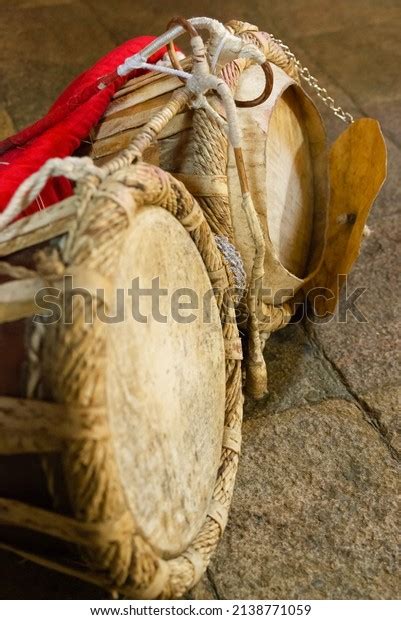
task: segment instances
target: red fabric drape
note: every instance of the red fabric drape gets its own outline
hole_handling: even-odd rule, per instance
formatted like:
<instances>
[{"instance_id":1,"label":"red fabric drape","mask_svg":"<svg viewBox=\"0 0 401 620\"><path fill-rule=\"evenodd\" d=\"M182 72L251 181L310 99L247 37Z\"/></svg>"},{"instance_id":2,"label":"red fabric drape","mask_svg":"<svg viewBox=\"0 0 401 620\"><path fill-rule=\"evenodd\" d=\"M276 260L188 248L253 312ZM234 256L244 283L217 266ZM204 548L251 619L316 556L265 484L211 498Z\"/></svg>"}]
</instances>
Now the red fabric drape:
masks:
<instances>
[{"instance_id":1,"label":"red fabric drape","mask_svg":"<svg viewBox=\"0 0 401 620\"><path fill-rule=\"evenodd\" d=\"M64 157L72 154L89 134L91 129L97 124L104 113L114 93L129 79L144 71L135 71L124 77L117 76L115 70L126 58L138 52L153 41L155 37L141 36L126 42L115 49L101 59L97 63L74 80L57 99L45 117L0 143L0 212L4 209L18 186L31 174L39 169L51 157ZM72 194L72 184L62 176L49 181L37 200L24 211L25 215L50 205ZM164 47L150 58L150 62L157 62L166 51ZM97 85L104 80L108 86L100 90Z\"/></svg>"}]
</instances>

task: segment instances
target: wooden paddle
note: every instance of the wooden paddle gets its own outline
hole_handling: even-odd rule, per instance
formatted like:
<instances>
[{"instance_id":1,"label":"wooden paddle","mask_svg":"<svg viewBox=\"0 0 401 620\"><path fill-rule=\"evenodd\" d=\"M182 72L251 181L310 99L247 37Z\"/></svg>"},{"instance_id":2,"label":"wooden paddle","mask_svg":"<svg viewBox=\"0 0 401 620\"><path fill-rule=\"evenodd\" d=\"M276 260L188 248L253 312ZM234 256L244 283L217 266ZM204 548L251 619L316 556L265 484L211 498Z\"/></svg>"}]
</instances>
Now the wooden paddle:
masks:
<instances>
[{"instance_id":1,"label":"wooden paddle","mask_svg":"<svg viewBox=\"0 0 401 620\"><path fill-rule=\"evenodd\" d=\"M387 154L385 142L378 121L370 118L362 118L351 124L337 139L330 150L329 161L330 197L326 243L322 261L317 273L308 284L307 289L316 314L322 317L334 311L338 301L339 293L347 275L359 254L365 226L370 210L386 178L387 164ZM322 288L328 290L322 295Z\"/></svg>"}]
</instances>

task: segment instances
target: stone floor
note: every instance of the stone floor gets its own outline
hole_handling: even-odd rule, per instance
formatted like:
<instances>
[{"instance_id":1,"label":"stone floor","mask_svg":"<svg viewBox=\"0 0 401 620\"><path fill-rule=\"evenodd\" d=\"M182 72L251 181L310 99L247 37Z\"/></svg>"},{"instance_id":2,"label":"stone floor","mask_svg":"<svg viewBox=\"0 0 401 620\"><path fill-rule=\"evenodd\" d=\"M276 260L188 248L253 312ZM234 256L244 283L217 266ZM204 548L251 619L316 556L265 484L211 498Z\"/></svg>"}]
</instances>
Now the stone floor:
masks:
<instances>
[{"instance_id":1,"label":"stone floor","mask_svg":"<svg viewBox=\"0 0 401 620\"><path fill-rule=\"evenodd\" d=\"M397 252L401 240L399 227L401 151L401 0L341 0L294 0L290 3L279 0L221 3L207 1L192 11L188 0L164 4L158 1L105 0L0 0L0 134L4 136L41 116L61 89L77 74L118 43L138 34L162 32L172 14L206 14L225 20L232 18L247 20L285 40L343 106L357 116L373 115L382 122L389 152L388 179L369 221L374 233L367 239L351 278L351 285L368 287L359 304L369 321L365 323L333 321L322 326L294 324L272 338L266 352L271 374L271 398L257 404L247 403L242 457L231 514L225 536L202 583L190 594L194 598L397 598L401 597L400 507L397 499L400 489L401 422L399 412L401 394L399 325L401 288ZM101 591L2 553L0 557L0 596L4 598L102 598ZM342 131L342 124L324 111L330 139Z\"/></svg>"}]
</instances>

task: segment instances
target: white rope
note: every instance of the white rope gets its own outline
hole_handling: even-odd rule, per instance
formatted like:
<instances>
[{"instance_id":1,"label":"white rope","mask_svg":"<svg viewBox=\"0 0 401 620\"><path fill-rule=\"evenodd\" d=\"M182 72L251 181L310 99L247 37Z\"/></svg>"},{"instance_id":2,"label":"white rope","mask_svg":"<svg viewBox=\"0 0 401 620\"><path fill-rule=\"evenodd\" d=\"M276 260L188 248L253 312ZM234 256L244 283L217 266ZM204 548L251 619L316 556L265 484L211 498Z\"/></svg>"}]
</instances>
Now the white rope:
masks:
<instances>
[{"instance_id":1,"label":"white rope","mask_svg":"<svg viewBox=\"0 0 401 620\"><path fill-rule=\"evenodd\" d=\"M215 36L212 37L208 47L209 54L211 59L211 66L212 72L217 74L222 67L228 63L238 58L242 58L252 60L258 64L263 64L266 60L265 54L260 50L258 46L252 43L248 43L239 37L226 30L225 35L219 38Z\"/></svg>"},{"instance_id":2,"label":"white rope","mask_svg":"<svg viewBox=\"0 0 401 620\"><path fill-rule=\"evenodd\" d=\"M244 57L251 58L261 65L265 60L264 56L257 46L244 42L239 36L231 34L222 23L215 19L204 17L196 17L188 20L194 27L207 30L210 34L210 53L212 57L212 71L215 71L219 59L224 50L225 56L225 63L237 57ZM142 50L140 55L145 62L156 52L185 32L183 26L175 26L168 31L157 38ZM138 54L127 58L117 69L118 75L122 76L126 75L132 71L131 64L131 60L137 58ZM102 83L97 87L104 88L104 84ZM242 49L246 55L242 56Z\"/></svg>"},{"instance_id":3,"label":"white rope","mask_svg":"<svg viewBox=\"0 0 401 620\"><path fill-rule=\"evenodd\" d=\"M218 60L225 44L228 35L228 31L226 31L219 41L216 48L215 49L211 58L211 72L215 72Z\"/></svg>"},{"instance_id":4,"label":"white rope","mask_svg":"<svg viewBox=\"0 0 401 620\"><path fill-rule=\"evenodd\" d=\"M157 64L148 63L145 58L143 58L142 54L138 54L131 57L125 61L124 66L118 67L117 71L118 75L124 75L130 72L135 69L142 69L152 71L159 71L157 72L173 75L184 79L188 79L191 75L191 74L182 70L177 70L169 66Z\"/></svg>"},{"instance_id":5,"label":"white rope","mask_svg":"<svg viewBox=\"0 0 401 620\"><path fill-rule=\"evenodd\" d=\"M18 188L12 197L5 210L0 215L0 230L4 229L7 225L15 219L18 215L36 199L48 181L52 177L63 176L73 181L78 181L90 175L93 175L101 179L105 178L106 172L94 164L92 160L88 157L68 157L64 158L54 158L49 160L35 173L26 179Z\"/></svg>"},{"instance_id":6,"label":"white rope","mask_svg":"<svg viewBox=\"0 0 401 620\"><path fill-rule=\"evenodd\" d=\"M237 115L237 111L233 95L227 84L220 78L211 74L204 76L197 76L193 74L187 82L188 89L196 95L195 103L195 107L202 108L227 131L228 138L231 144L234 148L240 148L242 138L241 131ZM210 90L216 90L220 97L227 116L227 123L224 122L206 100L204 93Z\"/></svg>"},{"instance_id":7,"label":"white rope","mask_svg":"<svg viewBox=\"0 0 401 620\"><path fill-rule=\"evenodd\" d=\"M117 69L117 74L123 77L135 69L144 69L152 71L157 71L176 76L187 81L187 88L196 95L192 103L192 107L201 108L227 132L230 142L234 148L239 147L241 142L241 133L237 117L235 102L232 93L224 81L216 77L219 61L225 63L237 57L249 58L261 65L266 60L265 56L256 45L247 43L238 36L234 35L227 30L223 24L211 18L199 17L188 20L193 26L207 29L210 34L209 52L211 56L211 65L210 69L202 59L206 56L203 39L199 36L190 38L194 56L201 60L193 64L193 74L167 66L156 65L146 62L150 56L184 32L184 28L177 25L159 37L139 53L127 58ZM204 95L209 90L216 90L221 98L227 115L227 124L211 106ZM99 88L104 88L104 84L99 84Z\"/></svg>"},{"instance_id":8,"label":"white rope","mask_svg":"<svg viewBox=\"0 0 401 620\"><path fill-rule=\"evenodd\" d=\"M193 74L184 71L147 62L145 58L146 54L142 52L129 58L117 70L120 75L130 72L134 69L145 69L151 71L162 72L182 78L186 80L187 87L195 96L192 102L192 107L205 109L206 113L226 131L231 144L234 148L241 147L241 133L233 94L227 84L223 80L212 73L205 59L206 55L203 39L199 35L191 38L192 55L199 60L193 63ZM207 101L205 94L210 90L216 90L221 99L227 115L227 123L223 120ZM218 56L227 40L226 33L221 37L223 46L218 46Z\"/></svg>"},{"instance_id":9,"label":"white rope","mask_svg":"<svg viewBox=\"0 0 401 620\"><path fill-rule=\"evenodd\" d=\"M156 65L159 66L166 66L171 67L172 65L168 52L166 52L161 60L157 61ZM184 54L180 51L176 51L176 55L179 61L180 60L184 60L185 58L185 54Z\"/></svg>"},{"instance_id":10,"label":"white rope","mask_svg":"<svg viewBox=\"0 0 401 620\"><path fill-rule=\"evenodd\" d=\"M175 26L165 33L158 37L141 51L141 56L146 60L152 55L185 32L184 27L177 25L179 26ZM211 35L222 37L226 31L226 27L218 21L214 19L205 17L198 17L187 20L195 27L207 29ZM123 76L130 72L129 64L132 57L128 57L117 69L117 74Z\"/></svg>"},{"instance_id":11,"label":"white rope","mask_svg":"<svg viewBox=\"0 0 401 620\"><path fill-rule=\"evenodd\" d=\"M241 148L242 134L237 114L237 110L233 94L227 84L223 80L219 80L216 90L221 98L227 115L228 135L229 140L233 148Z\"/></svg>"}]
</instances>

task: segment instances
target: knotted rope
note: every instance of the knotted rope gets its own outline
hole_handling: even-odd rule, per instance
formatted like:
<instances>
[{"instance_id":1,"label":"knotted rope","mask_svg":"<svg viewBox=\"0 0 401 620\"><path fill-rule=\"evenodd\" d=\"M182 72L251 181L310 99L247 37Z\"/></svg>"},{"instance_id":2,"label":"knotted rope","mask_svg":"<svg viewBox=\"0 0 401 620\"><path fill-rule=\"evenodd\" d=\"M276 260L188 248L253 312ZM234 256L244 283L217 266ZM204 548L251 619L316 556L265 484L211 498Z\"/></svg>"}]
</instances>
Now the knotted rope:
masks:
<instances>
[{"instance_id":1,"label":"knotted rope","mask_svg":"<svg viewBox=\"0 0 401 620\"><path fill-rule=\"evenodd\" d=\"M239 253L233 244L229 241L227 237L219 235L215 235L216 244L230 265L232 271L235 278L235 282L236 288L240 291L245 291L246 285L246 275L242 259Z\"/></svg>"},{"instance_id":2,"label":"knotted rope","mask_svg":"<svg viewBox=\"0 0 401 620\"><path fill-rule=\"evenodd\" d=\"M64 158L53 158L49 160L35 173L34 173L21 184L12 197L6 208L0 215L0 231L4 228L26 209L38 196L50 178L58 176L63 176L73 181L87 180L91 177L101 180L106 177L107 172L96 166L89 157L68 157Z\"/></svg>"}]
</instances>

